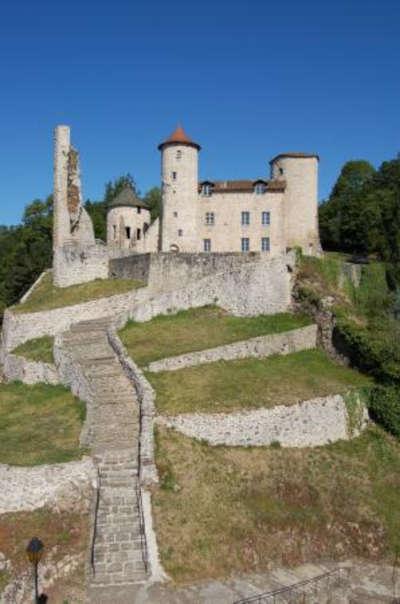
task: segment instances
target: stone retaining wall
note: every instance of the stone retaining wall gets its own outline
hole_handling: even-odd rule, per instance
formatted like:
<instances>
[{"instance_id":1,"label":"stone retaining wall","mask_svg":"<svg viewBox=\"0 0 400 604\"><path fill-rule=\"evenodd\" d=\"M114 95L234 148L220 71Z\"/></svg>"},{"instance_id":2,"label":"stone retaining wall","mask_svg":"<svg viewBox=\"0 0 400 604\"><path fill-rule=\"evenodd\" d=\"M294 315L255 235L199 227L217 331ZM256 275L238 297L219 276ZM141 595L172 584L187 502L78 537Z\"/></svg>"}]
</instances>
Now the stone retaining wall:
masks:
<instances>
[{"instance_id":1,"label":"stone retaining wall","mask_svg":"<svg viewBox=\"0 0 400 604\"><path fill-rule=\"evenodd\" d=\"M287 267L293 259L289 256L261 259L255 254L256 259L251 263L252 255L247 258L247 262L239 262L240 266L225 270L197 280L194 272L193 279L183 285L172 276L173 260L168 260L169 270L163 276L161 272L157 272L151 285L130 292L71 306L32 313L16 313L9 309L4 314L2 337L2 363L6 353L29 340L47 335L53 336L65 331L72 325L86 320L109 317L115 325L121 326L130 318L139 321L147 321L157 315L215 303L236 316L255 316L261 314L272 314L287 311L291 303L291 278ZM168 253L168 259L177 257Z\"/></svg>"},{"instance_id":2,"label":"stone retaining wall","mask_svg":"<svg viewBox=\"0 0 400 604\"><path fill-rule=\"evenodd\" d=\"M0 514L13 512L30 511L45 507L49 507L57 511L67 511L88 510L91 499L92 491L97 485L97 474L92 460L85 456L82 460L62 464L44 465L32 467L20 467L5 465L0 465Z\"/></svg>"},{"instance_id":3,"label":"stone retaining wall","mask_svg":"<svg viewBox=\"0 0 400 604\"><path fill-rule=\"evenodd\" d=\"M31 361L21 356L13 354L7 354L4 359L3 368L3 372L4 376L7 381L20 381L27 384L47 383L55 385L61 383L55 365L42 362Z\"/></svg>"},{"instance_id":4,"label":"stone retaining wall","mask_svg":"<svg viewBox=\"0 0 400 604\"><path fill-rule=\"evenodd\" d=\"M302 328L295 329L285 332L256 337L246 340L201 351L194 352L171 357L150 363L147 369L153 372L170 371L206 363L210 363L221 360L229 360L246 358L251 357L261 358L273 355L284 355L303 350L311 349L316 347L317 335L317 325L310 325Z\"/></svg>"},{"instance_id":5,"label":"stone retaining wall","mask_svg":"<svg viewBox=\"0 0 400 604\"><path fill-rule=\"evenodd\" d=\"M282 447L312 447L324 445L339 440L346 440L359 434L368 421L368 414L364 406L360 423L352 431L345 401L341 395L332 395L327 397L313 399L289 406L280 405L268 409L264 408L230 413L207 414L201 413L157 417L156 422L177 430L190 437L205 440L212 445L241 446L266 446L278 441Z\"/></svg>"}]
</instances>

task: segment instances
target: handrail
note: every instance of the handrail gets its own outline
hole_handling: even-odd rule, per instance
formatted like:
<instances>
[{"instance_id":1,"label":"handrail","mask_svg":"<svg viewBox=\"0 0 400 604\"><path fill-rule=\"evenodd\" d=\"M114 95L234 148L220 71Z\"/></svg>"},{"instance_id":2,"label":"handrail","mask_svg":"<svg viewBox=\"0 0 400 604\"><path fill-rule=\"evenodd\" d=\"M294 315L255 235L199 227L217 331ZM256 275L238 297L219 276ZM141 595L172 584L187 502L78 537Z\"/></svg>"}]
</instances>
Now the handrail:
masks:
<instances>
[{"instance_id":1,"label":"handrail","mask_svg":"<svg viewBox=\"0 0 400 604\"><path fill-rule=\"evenodd\" d=\"M96 494L94 515L93 530L92 534L91 553L91 566L93 575L94 577L96 573L95 568L95 544L97 533L97 522L99 506L100 498L100 489L101 477L99 468L97 465L97 481Z\"/></svg>"},{"instance_id":2,"label":"handrail","mask_svg":"<svg viewBox=\"0 0 400 604\"><path fill-rule=\"evenodd\" d=\"M346 572L348 576L350 569L347 567L340 567L312 578L304 580L294 584L276 589L275 590L259 594L235 601L233 604L275 604L275 597L284 594L289 594L309 585L315 584L326 579L338 574L341 581L342 574ZM303 591L302 595L306 595Z\"/></svg>"},{"instance_id":3,"label":"handrail","mask_svg":"<svg viewBox=\"0 0 400 604\"><path fill-rule=\"evenodd\" d=\"M146 574L148 571L149 562L148 559L148 552L146 536L145 531L145 526L142 500L140 482L136 486L136 493L137 501L139 516L139 527L141 543L141 548L142 558Z\"/></svg>"}]
</instances>

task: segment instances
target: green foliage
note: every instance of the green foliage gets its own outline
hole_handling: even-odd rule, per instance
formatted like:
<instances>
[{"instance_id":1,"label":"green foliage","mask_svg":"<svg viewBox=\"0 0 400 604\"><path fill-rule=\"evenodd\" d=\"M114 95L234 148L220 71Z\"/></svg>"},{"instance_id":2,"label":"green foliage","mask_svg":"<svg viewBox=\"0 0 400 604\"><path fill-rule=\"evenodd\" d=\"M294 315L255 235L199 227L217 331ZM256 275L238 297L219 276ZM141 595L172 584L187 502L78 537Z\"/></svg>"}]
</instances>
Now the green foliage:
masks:
<instances>
[{"instance_id":1,"label":"green foliage","mask_svg":"<svg viewBox=\"0 0 400 604\"><path fill-rule=\"evenodd\" d=\"M151 215L151 220L152 222L160 216L161 212L161 191L159 187L154 187L149 190L143 199L143 201L147 204L150 209Z\"/></svg>"},{"instance_id":2,"label":"green foliage","mask_svg":"<svg viewBox=\"0 0 400 604\"><path fill-rule=\"evenodd\" d=\"M54 338L49 336L45 336L43 337L30 340L19 346L13 350L13 354L21 356L29 360L46 363L54 363L53 350L54 342Z\"/></svg>"},{"instance_id":3,"label":"green foliage","mask_svg":"<svg viewBox=\"0 0 400 604\"><path fill-rule=\"evenodd\" d=\"M375 421L381 425L390 433L400 439L400 388L395 386L387 387L377 386L371 390L369 401L369 409L370 415Z\"/></svg>"},{"instance_id":4,"label":"green foliage","mask_svg":"<svg viewBox=\"0 0 400 604\"><path fill-rule=\"evenodd\" d=\"M328 200L320 206L319 214L321 242L326 249L346 251L351 253L374 254L388 262L397 263L400 259L400 158L382 164L377 172L369 163L364 161L353 161L345 164Z\"/></svg>"}]
</instances>

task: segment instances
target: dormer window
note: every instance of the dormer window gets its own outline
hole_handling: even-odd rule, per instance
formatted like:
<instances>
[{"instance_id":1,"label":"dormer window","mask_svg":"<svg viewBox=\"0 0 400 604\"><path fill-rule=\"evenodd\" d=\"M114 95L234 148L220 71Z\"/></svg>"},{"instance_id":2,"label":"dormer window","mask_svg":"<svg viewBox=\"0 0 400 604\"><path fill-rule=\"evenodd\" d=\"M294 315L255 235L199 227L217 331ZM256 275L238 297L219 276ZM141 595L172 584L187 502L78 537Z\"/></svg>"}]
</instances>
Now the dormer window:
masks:
<instances>
[{"instance_id":1,"label":"dormer window","mask_svg":"<svg viewBox=\"0 0 400 604\"><path fill-rule=\"evenodd\" d=\"M257 182L254 188L255 194L260 195L264 194L266 190L266 186L264 182Z\"/></svg>"},{"instance_id":2,"label":"dormer window","mask_svg":"<svg viewBox=\"0 0 400 604\"><path fill-rule=\"evenodd\" d=\"M212 192L212 184L210 183L203 183L201 188L201 192L202 196L206 196L207 197L211 196Z\"/></svg>"}]
</instances>

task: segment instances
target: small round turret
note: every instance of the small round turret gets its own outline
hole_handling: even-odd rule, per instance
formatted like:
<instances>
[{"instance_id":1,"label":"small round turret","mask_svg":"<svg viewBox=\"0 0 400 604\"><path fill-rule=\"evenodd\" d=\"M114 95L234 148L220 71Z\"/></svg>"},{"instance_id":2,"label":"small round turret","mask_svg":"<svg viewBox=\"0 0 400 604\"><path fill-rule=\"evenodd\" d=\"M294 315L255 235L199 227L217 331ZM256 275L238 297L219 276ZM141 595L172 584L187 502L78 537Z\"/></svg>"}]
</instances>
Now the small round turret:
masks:
<instances>
[{"instance_id":1,"label":"small round turret","mask_svg":"<svg viewBox=\"0 0 400 604\"><path fill-rule=\"evenodd\" d=\"M113 248L126 249L137 248L141 249L144 236L150 224L150 211L146 204L138 198L136 194L130 186L126 186L108 205L107 220L107 245Z\"/></svg>"}]
</instances>

